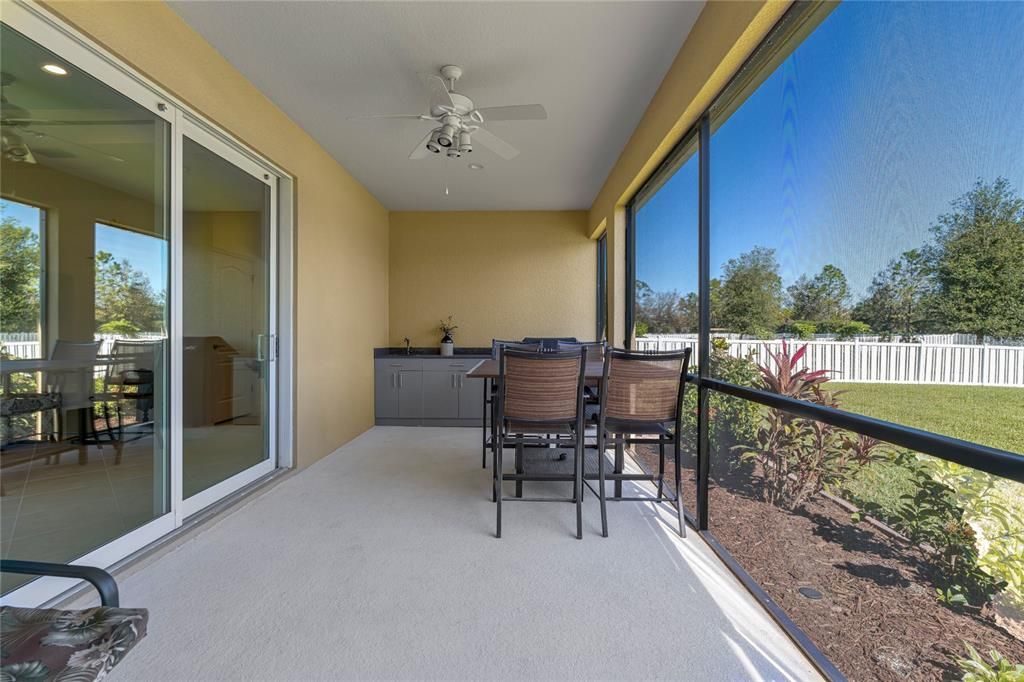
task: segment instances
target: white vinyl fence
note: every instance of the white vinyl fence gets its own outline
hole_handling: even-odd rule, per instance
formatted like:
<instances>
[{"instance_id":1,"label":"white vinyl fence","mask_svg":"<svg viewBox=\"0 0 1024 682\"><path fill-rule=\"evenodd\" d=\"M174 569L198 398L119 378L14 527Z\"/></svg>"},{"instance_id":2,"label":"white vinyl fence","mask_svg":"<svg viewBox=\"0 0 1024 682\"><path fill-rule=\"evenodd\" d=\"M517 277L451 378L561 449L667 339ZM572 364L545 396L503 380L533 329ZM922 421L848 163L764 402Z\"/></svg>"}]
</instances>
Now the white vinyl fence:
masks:
<instances>
[{"instance_id":1,"label":"white vinyl fence","mask_svg":"<svg viewBox=\"0 0 1024 682\"><path fill-rule=\"evenodd\" d=\"M5 333L0 335L0 346L5 353L18 359L31 359L42 358L46 356L41 347L38 334L30 333ZM121 339L142 340L154 340L166 338L162 333L141 333L131 336L108 334L94 334L94 339L102 342L98 354L103 355L109 354L115 340Z\"/></svg>"},{"instance_id":2,"label":"white vinyl fence","mask_svg":"<svg viewBox=\"0 0 1024 682\"><path fill-rule=\"evenodd\" d=\"M881 342L818 340L807 341L789 340L790 353L806 343L808 347L798 367L829 371L833 380L846 382L971 385L1013 387L1024 387L1024 346ZM784 340L742 340L732 339L727 341L729 354L734 357L748 357L758 364L772 366L768 351L780 352ZM636 339L639 350L674 350L689 347L696 353L696 335L650 335Z\"/></svg>"}]
</instances>

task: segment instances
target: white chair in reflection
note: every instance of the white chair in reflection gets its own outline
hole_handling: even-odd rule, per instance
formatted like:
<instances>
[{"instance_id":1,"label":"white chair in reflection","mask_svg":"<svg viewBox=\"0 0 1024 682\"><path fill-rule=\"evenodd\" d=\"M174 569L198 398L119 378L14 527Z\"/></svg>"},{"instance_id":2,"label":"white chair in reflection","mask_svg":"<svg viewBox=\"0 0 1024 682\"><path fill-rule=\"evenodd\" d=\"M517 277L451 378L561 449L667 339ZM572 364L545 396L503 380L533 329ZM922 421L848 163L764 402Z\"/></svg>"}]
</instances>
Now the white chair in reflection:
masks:
<instances>
[{"instance_id":1,"label":"white chair in reflection","mask_svg":"<svg viewBox=\"0 0 1024 682\"><path fill-rule=\"evenodd\" d=\"M70 410L78 410L78 419L76 439L80 464L86 464L88 456L89 435L95 433L92 421L93 396L96 391L94 376L101 341L75 342L57 339L49 360L61 364L63 369L46 371L43 380L47 391L59 394L61 398L61 407L58 413L58 423L57 428L58 440L63 441L67 438L67 416Z\"/></svg>"},{"instance_id":2,"label":"white chair in reflection","mask_svg":"<svg viewBox=\"0 0 1024 682\"><path fill-rule=\"evenodd\" d=\"M94 403L101 408L105 424L105 431L115 448L115 464L120 464L124 445L127 440L125 434L126 407L131 406L133 413L132 427L138 427L152 422L155 394L155 378L163 341L142 341L118 339L113 342L104 378L103 392L94 396ZM129 440L135 440L149 434L137 433ZM116 424L111 422L111 408L116 418Z\"/></svg>"}]
</instances>

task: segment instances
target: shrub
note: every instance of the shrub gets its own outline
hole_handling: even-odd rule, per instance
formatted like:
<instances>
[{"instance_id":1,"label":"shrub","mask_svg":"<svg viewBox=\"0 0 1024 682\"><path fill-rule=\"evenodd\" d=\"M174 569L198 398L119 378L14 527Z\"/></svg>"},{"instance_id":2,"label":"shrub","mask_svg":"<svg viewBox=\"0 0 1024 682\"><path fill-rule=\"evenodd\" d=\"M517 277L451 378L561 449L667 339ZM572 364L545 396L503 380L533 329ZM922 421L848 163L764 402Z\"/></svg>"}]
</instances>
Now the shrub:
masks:
<instances>
[{"instance_id":1,"label":"shrub","mask_svg":"<svg viewBox=\"0 0 1024 682\"><path fill-rule=\"evenodd\" d=\"M886 451L873 439L841 430L817 420L801 418L781 410L769 409L763 413L752 445L737 445L742 460L757 463L762 481L762 496L769 503L789 509L799 508L811 497L844 481L866 465L883 457ZM826 390L821 386L828 381L827 370L796 369L806 350L806 344L790 355L788 344L784 340L780 353L767 350L775 366L758 365L764 390L832 407L838 407L838 394Z\"/></svg>"},{"instance_id":2,"label":"shrub","mask_svg":"<svg viewBox=\"0 0 1024 682\"><path fill-rule=\"evenodd\" d=\"M712 454L712 467L720 471L726 460L713 454L728 452L739 443L749 444L753 442L757 424L760 417L760 409L757 404L734 398L711 390L709 406L710 423L709 438L709 448ZM728 342L724 339L712 339L709 366L710 376L738 385L752 387L757 384L758 373L755 363L748 358L735 358L728 354ZM696 443L697 433L697 391L691 387L684 393L682 426L685 442Z\"/></svg>"},{"instance_id":3,"label":"shrub","mask_svg":"<svg viewBox=\"0 0 1024 682\"><path fill-rule=\"evenodd\" d=\"M1024 665L1012 663L996 650L990 650L988 654L989 660L985 659L974 647L965 642L965 647L968 654L967 658L957 659L956 663L963 673L962 682L1024 682Z\"/></svg>"},{"instance_id":4,"label":"shrub","mask_svg":"<svg viewBox=\"0 0 1024 682\"><path fill-rule=\"evenodd\" d=\"M931 466L909 451L902 451L894 461L908 472L914 489L902 496L897 507L884 510L872 502L865 503L864 511L873 515L884 516L885 520L906 536L925 553L932 568L932 581L937 587L940 600L949 605L956 605L965 601L974 605L983 605L1007 585L1004 581L993 577L979 566L979 555L976 532L966 520L964 510L958 502L956 491L950 486L934 477Z\"/></svg>"},{"instance_id":5,"label":"shrub","mask_svg":"<svg viewBox=\"0 0 1024 682\"><path fill-rule=\"evenodd\" d=\"M817 331L817 326L815 323L808 321L794 321L789 326L791 332L797 335L798 338L803 339L812 339Z\"/></svg>"}]
</instances>

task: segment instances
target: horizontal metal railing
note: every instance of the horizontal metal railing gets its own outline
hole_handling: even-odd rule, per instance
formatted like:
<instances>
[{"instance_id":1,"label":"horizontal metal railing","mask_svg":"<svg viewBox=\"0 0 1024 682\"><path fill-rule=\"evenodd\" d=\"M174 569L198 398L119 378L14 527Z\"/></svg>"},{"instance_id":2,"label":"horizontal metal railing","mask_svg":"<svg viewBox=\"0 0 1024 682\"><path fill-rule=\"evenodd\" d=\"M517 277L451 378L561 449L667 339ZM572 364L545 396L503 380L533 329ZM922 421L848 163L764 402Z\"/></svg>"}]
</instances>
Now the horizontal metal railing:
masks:
<instances>
[{"instance_id":1,"label":"horizontal metal railing","mask_svg":"<svg viewBox=\"0 0 1024 682\"><path fill-rule=\"evenodd\" d=\"M712 390L785 411L799 416L813 419L860 434L982 471L1024 483L1024 455L954 438L781 395L764 390L740 386L719 380L707 378L702 380L692 374L688 377L693 384L703 385Z\"/></svg>"}]
</instances>

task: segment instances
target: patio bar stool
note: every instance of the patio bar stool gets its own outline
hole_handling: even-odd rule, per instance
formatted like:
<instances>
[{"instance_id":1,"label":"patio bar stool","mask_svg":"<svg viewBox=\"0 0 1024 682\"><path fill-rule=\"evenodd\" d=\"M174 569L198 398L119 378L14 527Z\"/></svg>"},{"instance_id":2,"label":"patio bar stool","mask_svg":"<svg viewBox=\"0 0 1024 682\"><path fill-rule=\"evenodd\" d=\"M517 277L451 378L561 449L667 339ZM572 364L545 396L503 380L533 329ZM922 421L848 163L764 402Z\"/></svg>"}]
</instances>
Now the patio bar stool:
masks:
<instances>
[{"instance_id":1,"label":"patio bar stool","mask_svg":"<svg viewBox=\"0 0 1024 682\"><path fill-rule=\"evenodd\" d=\"M679 419L691 353L691 348L680 351L653 353L611 349L605 354L599 411L597 415L598 490L592 491L599 497L603 537L608 535L606 501L676 502L680 536L685 537L684 507L681 496L681 441L679 431ZM621 447L627 444L658 445L659 466L657 474L606 473L605 451L608 445ZM605 488L608 481L649 481L657 485L657 496L607 496ZM673 447L675 494L670 496L663 490L667 444Z\"/></svg>"},{"instance_id":2,"label":"patio bar stool","mask_svg":"<svg viewBox=\"0 0 1024 682\"><path fill-rule=\"evenodd\" d=\"M496 537L501 537L503 501L562 501L575 503L576 508L576 537L582 539L583 449L585 432L584 427L583 387L585 379L586 348L565 351L530 352L504 346L499 349L499 383L496 397L497 437L493 443L494 491L496 503ZM546 447L553 444L557 447L570 447L574 450L573 473L525 473L524 453L525 447ZM550 497L522 497L522 484L526 481L565 481L573 483L573 494L570 498ZM515 447L515 474L505 474L503 467L503 453L506 447ZM516 497L505 497L503 491L504 481L516 481Z\"/></svg>"},{"instance_id":3,"label":"patio bar stool","mask_svg":"<svg viewBox=\"0 0 1024 682\"><path fill-rule=\"evenodd\" d=\"M486 458L489 443L496 437L495 416L497 382L484 378L483 383L483 400L484 408L482 412L482 468L486 469ZM492 339L491 359L495 360L499 359L499 348L508 347L537 353L540 349L540 345L536 343L531 344L520 342Z\"/></svg>"}]
</instances>

